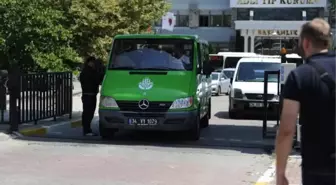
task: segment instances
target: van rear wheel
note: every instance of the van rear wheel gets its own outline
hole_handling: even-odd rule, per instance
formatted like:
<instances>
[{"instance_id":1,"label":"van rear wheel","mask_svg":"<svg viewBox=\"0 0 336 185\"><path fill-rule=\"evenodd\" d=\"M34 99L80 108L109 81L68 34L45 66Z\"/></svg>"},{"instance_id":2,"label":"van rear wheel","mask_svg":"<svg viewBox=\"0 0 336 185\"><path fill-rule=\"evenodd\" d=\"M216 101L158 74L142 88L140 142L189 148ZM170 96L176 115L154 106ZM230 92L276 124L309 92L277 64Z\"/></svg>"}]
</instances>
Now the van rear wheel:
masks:
<instances>
[{"instance_id":1,"label":"van rear wheel","mask_svg":"<svg viewBox=\"0 0 336 185\"><path fill-rule=\"evenodd\" d=\"M201 127L203 128L207 128L209 126L209 122L211 115L211 99L210 102L208 104L208 109L206 115L202 118L200 124L201 122Z\"/></svg>"}]
</instances>

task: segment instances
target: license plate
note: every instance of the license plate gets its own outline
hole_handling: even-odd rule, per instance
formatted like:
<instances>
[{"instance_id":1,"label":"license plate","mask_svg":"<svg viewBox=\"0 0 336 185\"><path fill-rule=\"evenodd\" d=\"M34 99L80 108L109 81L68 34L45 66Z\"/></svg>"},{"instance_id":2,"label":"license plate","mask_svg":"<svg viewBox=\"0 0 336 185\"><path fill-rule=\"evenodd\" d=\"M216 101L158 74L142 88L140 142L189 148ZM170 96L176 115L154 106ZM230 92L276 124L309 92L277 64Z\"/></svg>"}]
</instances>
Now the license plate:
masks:
<instances>
[{"instance_id":1,"label":"license plate","mask_svg":"<svg viewBox=\"0 0 336 185\"><path fill-rule=\"evenodd\" d=\"M262 108L264 106L263 103L249 103L249 107ZM268 107L268 104L267 105Z\"/></svg>"},{"instance_id":2,"label":"license plate","mask_svg":"<svg viewBox=\"0 0 336 185\"><path fill-rule=\"evenodd\" d=\"M154 118L129 118L128 121L129 125L147 126L154 126L158 124L158 120Z\"/></svg>"}]
</instances>

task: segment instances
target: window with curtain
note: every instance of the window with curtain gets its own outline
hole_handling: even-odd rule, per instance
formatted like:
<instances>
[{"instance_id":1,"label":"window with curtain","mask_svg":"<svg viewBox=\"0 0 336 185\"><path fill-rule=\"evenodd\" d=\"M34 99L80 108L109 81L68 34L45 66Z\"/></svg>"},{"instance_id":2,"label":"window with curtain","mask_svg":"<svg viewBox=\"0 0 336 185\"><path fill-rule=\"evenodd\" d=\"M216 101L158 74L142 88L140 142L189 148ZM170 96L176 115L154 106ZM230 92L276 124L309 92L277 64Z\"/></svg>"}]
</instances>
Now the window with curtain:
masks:
<instances>
[{"instance_id":1,"label":"window with curtain","mask_svg":"<svg viewBox=\"0 0 336 185\"><path fill-rule=\"evenodd\" d=\"M176 26L179 27L188 27L189 25L189 16L187 15L177 15Z\"/></svg>"},{"instance_id":2,"label":"window with curtain","mask_svg":"<svg viewBox=\"0 0 336 185\"><path fill-rule=\"evenodd\" d=\"M211 18L210 22L210 26L213 27L222 27L223 25L223 16L221 15L211 15L210 18Z\"/></svg>"},{"instance_id":3,"label":"window with curtain","mask_svg":"<svg viewBox=\"0 0 336 185\"><path fill-rule=\"evenodd\" d=\"M209 19L209 16L207 15L200 15L199 18L199 26L202 27L209 27L209 21L210 23Z\"/></svg>"}]
</instances>

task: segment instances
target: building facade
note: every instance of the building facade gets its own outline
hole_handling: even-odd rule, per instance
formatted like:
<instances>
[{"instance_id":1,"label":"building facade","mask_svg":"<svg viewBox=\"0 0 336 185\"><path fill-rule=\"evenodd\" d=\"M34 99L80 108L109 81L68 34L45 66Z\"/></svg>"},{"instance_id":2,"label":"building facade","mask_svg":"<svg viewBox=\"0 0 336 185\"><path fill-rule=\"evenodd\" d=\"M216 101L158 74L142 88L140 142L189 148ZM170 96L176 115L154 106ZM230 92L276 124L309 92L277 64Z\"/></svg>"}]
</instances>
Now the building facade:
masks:
<instances>
[{"instance_id":1,"label":"building facade","mask_svg":"<svg viewBox=\"0 0 336 185\"><path fill-rule=\"evenodd\" d=\"M234 18L234 26L237 31L236 36L243 39L237 39L237 45L243 46L240 50L247 52L253 52L265 54L277 54L283 46L286 48L288 52L294 51L297 44L297 39L300 32L300 28L304 23L317 17L325 17L325 13L327 6L327 0L230 0L230 6L232 9L232 15Z\"/></svg>"},{"instance_id":2,"label":"building facade","mask_svg":"<svg viewBox=\"0 0 336 185\"><path fill-rule=\"evenodd\" d=\"M170 12L174 13L176 17L176 25L173 32L165 30L160 30L160 22L155 26L160 33L187 34L192 34L197 35L202 39L207 40L210 44L212 49L211 53L216 53L222 51L253 52L267 54L277 54L281 47L285 47L288 52L294 51L297 44L297 40L300 30L299 30L303 23L317 17L324 17L329 20L327 0L229 0L169 0L172 6Z\"/></svg>"},{"instance_id":3,"label":"building facade","mask_svg":"<svg viewBox=\"0 0 336 185\"><path fill-rule=\"evenodd\" d=\"M176 25L173 32L165 30L159 30L161 22L156 25L160 33L188 34L199 35L200 38L208 41L212 49L211 53L216 53L220 51L228 51L234 49L235 37L235 31L232 26L232 20L229 0L197 0L199 1L191 0L168 0L172 5L170 12L174 13L176 17Z\"/></svg>"}]
</instances>

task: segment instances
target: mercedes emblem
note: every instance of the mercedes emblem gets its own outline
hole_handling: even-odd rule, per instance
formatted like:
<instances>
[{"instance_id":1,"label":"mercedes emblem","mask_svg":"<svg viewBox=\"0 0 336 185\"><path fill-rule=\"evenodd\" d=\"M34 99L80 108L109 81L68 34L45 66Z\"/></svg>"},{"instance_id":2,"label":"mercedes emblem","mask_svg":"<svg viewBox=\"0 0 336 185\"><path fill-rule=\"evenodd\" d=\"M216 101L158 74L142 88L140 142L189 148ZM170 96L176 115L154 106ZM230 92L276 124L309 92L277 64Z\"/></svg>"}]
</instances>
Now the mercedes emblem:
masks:
<instances>
[{"instance_id":1,"label":"mercedes emblem","mask_svg":"<svg viewBox=\"0 0 336 185\"><path fill-rule=\"evenodd\" d=\"M149 106L149 101L145 99L141 100L138 102L139 109L140 108L142 110L146 110Z\"/></svg>"}]
</instances>

